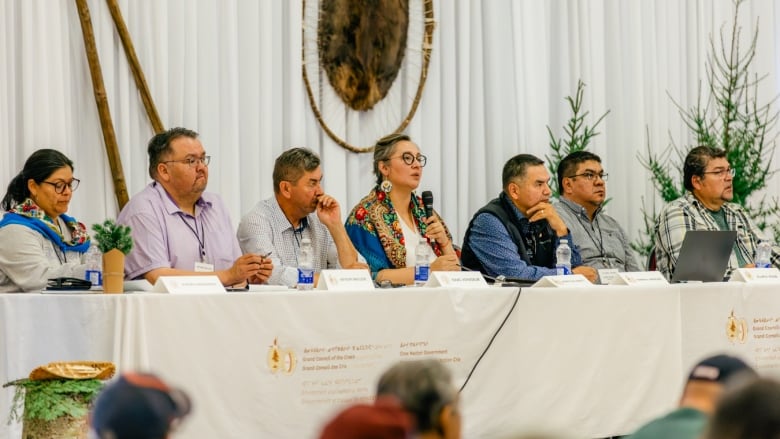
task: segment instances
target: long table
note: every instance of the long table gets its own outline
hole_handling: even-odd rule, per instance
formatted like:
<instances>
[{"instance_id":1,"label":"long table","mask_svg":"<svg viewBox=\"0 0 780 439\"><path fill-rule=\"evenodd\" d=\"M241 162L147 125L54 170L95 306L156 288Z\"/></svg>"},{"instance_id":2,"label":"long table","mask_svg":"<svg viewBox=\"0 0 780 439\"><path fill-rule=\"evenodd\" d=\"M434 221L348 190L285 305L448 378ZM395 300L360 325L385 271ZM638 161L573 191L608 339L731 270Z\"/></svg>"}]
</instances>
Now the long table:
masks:
<instances>
[{"instance_id":1,"label":"long table","mask_svg":"<svg viewBox=\"0 0 780 439\"><path fill-rule=\"evenodd\" d=\"M34 367L54 361L83 360L114 361L120 370L151 370L191 393L195 409L179 431L180 438L242 438L251 437L316 438L321 425L344 405L370 399L379 374L394 361L434 356L450 366L459 385L467 384L461 396L464 438L491 438L537 426L551 427L587 438L629 433L647 420L675 406L686 372L698 359L715 351L736 352L762 370L780 370L777 342L780 335L780 297L777 287L731 283L651 287L531 288L485 288L481 289L411 288L357 292L277 292L192 295L140 294L0 294L0 379L2 383L26 376ZM21 427L0 422L0 439L19 439ZM5 419L11 402L12 388L0 389L0 419Z\"/></svg>"}]
</instances>

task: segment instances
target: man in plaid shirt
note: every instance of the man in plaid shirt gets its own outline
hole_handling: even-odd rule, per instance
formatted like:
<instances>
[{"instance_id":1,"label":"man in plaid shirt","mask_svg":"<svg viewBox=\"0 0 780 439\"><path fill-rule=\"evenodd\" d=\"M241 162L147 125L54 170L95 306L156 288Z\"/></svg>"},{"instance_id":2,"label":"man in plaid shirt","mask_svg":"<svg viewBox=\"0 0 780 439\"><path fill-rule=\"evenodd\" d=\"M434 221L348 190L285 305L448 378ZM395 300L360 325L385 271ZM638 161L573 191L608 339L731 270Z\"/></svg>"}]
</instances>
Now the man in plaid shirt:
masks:
<instances>
[{"instance_id":1,"label":"man in plaid shirt","mask_svg":"<svg viewBox=\"0 0 780 439\"><path fill-rule=\"evenodd\" d=\"M764 239L764 235L747 215L746 211L740 205L730 202L733 198L733 179L735 171L726 160L726 151L705 146L700 146L691 150L686 157L683 169L684 185L687 191L685 195L671 202L662 210L655 228L655 253L657 261L657 268L669 280L674 272L685 233L689 230L737 230L737 235L726 275L730 275L731 271L740 267L754 267L755 250L759 242ZM776 268L780 262L780 250L773 246L771 261Z\"/></svg>"}]
</instances>

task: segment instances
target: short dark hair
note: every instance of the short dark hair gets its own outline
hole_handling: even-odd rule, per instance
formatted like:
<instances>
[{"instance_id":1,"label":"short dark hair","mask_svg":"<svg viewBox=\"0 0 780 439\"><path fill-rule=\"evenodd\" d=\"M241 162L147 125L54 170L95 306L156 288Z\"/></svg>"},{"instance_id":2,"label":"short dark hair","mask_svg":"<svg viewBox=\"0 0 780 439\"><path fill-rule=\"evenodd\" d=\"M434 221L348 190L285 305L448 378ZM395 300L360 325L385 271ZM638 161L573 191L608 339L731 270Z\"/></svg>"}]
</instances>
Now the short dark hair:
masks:
<instances>
[{"instance_id":1,"label":"short dark hair","mask_svg":"<svg viewBox=\"0 0 780 439\"><path fill-rule=\"evenodd\" d=\"M732 386L728 383L715 409L704 437L708 439L776 438L780 437L780 382L770 378L741 379Z\"/></svg>"},{"instance_id":2,"label":"short dark hair","mask_svg":"<svg viewBox=\"0 0 780 439\"><path fill-rule=\"evenodd\" d=\"M529 154L518 154L507 161L503 167L502 180L503 187L505 190L514 178L524 178L528 167L542 165L544 165L544 162L536 156Z\"/></svg>"},{"instance_id":3,"label":"short dark hair","mask_svg":"<svg viewBox=\"0 0 780 439\"><path fill-rule=\"evenodd\" d=\"M578 166L587 161L595 161L601 164L601 160L599 156L588 151L580 150L581 151L576 151L569 154L560 161L557 170L557 179L559 196L563 194L562 181L564 177L571 176L575 173Z\"/></svg>"},{"instance_id":4,"label":"short dark hair","mask_svg":"<svg viewBox=\"0 0 780 439\"><path fill-rule=\"evenodd\" d=\"M698 146L689 151L685 159L683 170L683 181L685 189L693 192L692 177L697 176L702 177L708 163L713 159L726 157L726 151L708 146Z\"/></svg>"},{"instance_id":5,"label":"short dark hair","mask_svg":"<svg viewBox=\"0 0 780 439\"><path fill-rule=\"evenodd\" d=\"M297 182L305 172L310 172L316 169L320 164L320 158L314 152L307 148L293 148L283 152L276 160L273 172L273 180L274 192L278 193L280 189L279 186L282 181Z\"/></svg>"},{"instance_id":6,"label":"short dark hair","mask_svg":"<svg viewBox=\"0 0 780 439\"><path fill-rule=\"evenodd\" d=\"M379 163L388 160L394 152L396 144L401 141L411 141L410 136L402 133L395 133L388 135L381 138L377 141L374 147L373 166L377 184L382 184L382 175L379 169Z\"/></svg>"},{"instance_id":7,"label":"short dark hair","mask_svg":"<svg viewBox=\"0 0 780 439\"><path fill-rule=\"evenodd\" d=\"M7 191L2 201L2 209L9 210L15 205L30 197L30 193L27 182L32 179L39 184L47 179L54 172L66 166L70 167L73 171L73 162L61 152L53 149L39 149L31 154L26 161L23 168L11 181L8 186Z\"/></svg>"},{"instance_id":8,"label":"short dark hair","mask_svg":"<svg viewBox=\"0 0 780 439\"><path fill-rule=\"evenodd\" d=\"M157 167L163 157L171 153L170 145L172 141L180 137L187 137L197 139L199 134L192 130L180 127L175 127L157 134L151 138L148 144L149 168L149 174L152 179L156 180L157 174Z\"/></svg>"},{"instance_id":9,"label":"short dark hair","mask_svg":"<svg viewBox=\"0 0 780 439\"><path fill-rule=\"evenodd\" d=\"M396 364L382 374L377 385L377 397L388 395L398 398L402 406L415 417L417 427L419 432L428 432L439 428L439 416L444 407L455 402L457 398L457 391L454 386L451 373L448 368L439 361L434 359L424 359L426 360L403 361Z\"/></svg>"}]
</instances>

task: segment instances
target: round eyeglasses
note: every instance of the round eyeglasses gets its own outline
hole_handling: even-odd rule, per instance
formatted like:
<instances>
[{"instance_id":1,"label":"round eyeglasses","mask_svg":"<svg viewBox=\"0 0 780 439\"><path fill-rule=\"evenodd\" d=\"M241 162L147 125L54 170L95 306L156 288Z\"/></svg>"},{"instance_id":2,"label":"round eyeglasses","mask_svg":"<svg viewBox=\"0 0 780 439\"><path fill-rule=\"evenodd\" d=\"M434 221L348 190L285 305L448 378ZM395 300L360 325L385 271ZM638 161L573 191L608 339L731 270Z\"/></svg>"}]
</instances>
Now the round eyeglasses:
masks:
<instances>
[{"instance_id":1,"label":"round eyeglasses","mask_svg":"<svg viewBox=\"0 0 780 439\"><path fill-rule=\"evenodd\" d=\"M411 166L415 160L419 163L421 167L425 167L428 158L424 155L419 153L415 155L409 152L405 152L400 156L392 157L389 159L400 158L404 161L404 163Z\"/></svg>"},{"instance_id":2,"label":"round eyeglasses","mask_svg":"<svg viewBox=\"0 0 780 439\"><path fill-rule=\"evenodd\" d=\"M79 186L80 180L75 178L70 181L71 182L66 182L61 180L54 182L44 181L42 182L53 186L56 193L61 194L63 193L66 187L70 188L71 192L75 191Z\"/></svg>"}]
</instances>

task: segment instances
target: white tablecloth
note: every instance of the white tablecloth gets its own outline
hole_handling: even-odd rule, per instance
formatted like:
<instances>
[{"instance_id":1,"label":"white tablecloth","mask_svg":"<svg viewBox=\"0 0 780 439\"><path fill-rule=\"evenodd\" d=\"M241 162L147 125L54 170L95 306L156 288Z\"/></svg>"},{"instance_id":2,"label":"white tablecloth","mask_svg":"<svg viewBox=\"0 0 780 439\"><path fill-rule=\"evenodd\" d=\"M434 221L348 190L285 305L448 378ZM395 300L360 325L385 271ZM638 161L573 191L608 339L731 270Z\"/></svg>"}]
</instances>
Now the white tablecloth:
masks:
<instances>
[{"instance_id":1,"label":"white tablecloth","mask_svg":"<svg viewBox=\"0 0 780 439\"><path fill-rule=\"evenodd\" d=\"M134 369L153 370L190 393L196 406L177 438L245 438L249 437L316 438L321 424L346 403L371 398L378 374L394 361L432 356L448 363L461 385L515 300L517 289L493 288L474 290L410 288L369 292L320 292L238 293L187 296L150 294L96 295L0 294L0 383L24 377L36 366L54 361L73 360L114 361L120 370ZM598 287L578 289L523 289L516 308L471 377L461 397L465 438L491 438L533 425L550 425L588 438L628 433L646 420L671 408L678 398L685 372L695 361L717 349L735 352L758 362L763 369L777 366L763 354L773 330L763 329L728 338L725 328L732 309L737 320L780 318L774 287L749 287L739 283L660 287ZM0 439L19 438L20 427L0 424ZM6 417L13 390L5 388L0 398L0 416Z\"/></svg>"}]
</instances>

